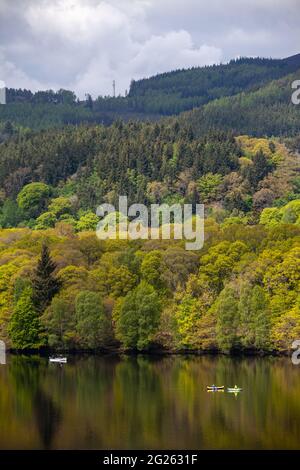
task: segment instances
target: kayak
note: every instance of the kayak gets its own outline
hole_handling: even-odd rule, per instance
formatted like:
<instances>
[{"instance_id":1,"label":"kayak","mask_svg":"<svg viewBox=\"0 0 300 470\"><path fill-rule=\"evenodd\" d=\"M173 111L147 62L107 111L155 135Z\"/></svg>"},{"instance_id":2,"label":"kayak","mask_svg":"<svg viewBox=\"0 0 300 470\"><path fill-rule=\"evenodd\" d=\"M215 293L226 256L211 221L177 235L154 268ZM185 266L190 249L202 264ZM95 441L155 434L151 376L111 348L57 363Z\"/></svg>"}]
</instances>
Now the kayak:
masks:
<instances>
[{"instance_id":1,"label":"kayak","mask_svg":"<svg viewBox=\"0 0 300 470\"><path fill-rule=\"evenodd\" d=\"M229 388L226 390L230 393L237 393L242 391L242 388L240 388L236 386L233 388Z\"/></svg>"},{"instance_id":2,"label":"kayak","mask_svg":"<svg viewBox=\"0 0 300 470\"><path fill-rule=\"evenodd\" d=\"M207 386L207 390L209 391L213 391L224 390L225 387L223 386L217 386L213 385L211 386Z\"/></svg>"}]
</instances>

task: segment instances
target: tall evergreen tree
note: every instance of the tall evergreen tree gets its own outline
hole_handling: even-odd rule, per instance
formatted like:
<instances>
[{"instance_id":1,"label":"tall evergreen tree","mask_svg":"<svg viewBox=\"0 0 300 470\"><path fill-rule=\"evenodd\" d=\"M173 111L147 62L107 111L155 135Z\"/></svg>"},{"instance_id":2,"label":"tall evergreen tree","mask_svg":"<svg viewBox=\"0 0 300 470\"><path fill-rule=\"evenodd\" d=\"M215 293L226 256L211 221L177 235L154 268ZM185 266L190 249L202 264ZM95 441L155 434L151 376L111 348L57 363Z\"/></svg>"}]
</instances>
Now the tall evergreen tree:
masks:
<instances>
[{"instance_id":1,"label":"tall evergreen tree","mask_svg":"<svg viewBox=\"0 0 300 470\"><path fill-rule=\"evenodd\" d=\"M14 133L14 129L12 123L10 121L6 121L4 126L3 133L8 136L11 137Z\"/></svg>"},{"instance_id":2,"label":"tall evergreen tree","mask_svg":"<svg viewBox=\"0 0 300 470\"><path fill-rule=\"evenodd\" d=\"M250 168L250 170L248 178L250 183L254 189L256 189L260 181L264 178L271 172L273 167L271 163L266 156L262 150L260 150L253 158L253 164Z\"/></svg>"},{"instance_id":3,"label":"tall evergreen tree","mask_svg":"<svg viewBox=\"0 0 300 470\"><path fill-rule=\"evenodd\" d=\"M56 264L52 261L48 247L45 243L42 247L41 256L34 274L32 282L33 292L32 296L34 305L38 312L42 313L50 303L55 294L57 294L61 286L60 280L55 277L54 272L56 268Z\"/></svg>"}]
</instances>

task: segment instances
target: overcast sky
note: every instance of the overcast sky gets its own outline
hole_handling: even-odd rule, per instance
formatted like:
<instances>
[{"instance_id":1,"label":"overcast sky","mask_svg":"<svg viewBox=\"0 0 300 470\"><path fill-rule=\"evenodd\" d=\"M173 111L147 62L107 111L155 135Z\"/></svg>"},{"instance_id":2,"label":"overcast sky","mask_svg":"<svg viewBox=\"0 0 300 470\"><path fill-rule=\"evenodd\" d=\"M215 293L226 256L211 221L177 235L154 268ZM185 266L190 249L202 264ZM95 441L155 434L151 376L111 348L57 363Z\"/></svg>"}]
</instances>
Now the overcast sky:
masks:
<instances>
[{"instance_id":1,"label":"overcast sky","mask_svg":"<svg viewBox=\"0 0 300 470\"><path fill-rule=\"evenodd\" d=\"M239 56L286 57L300 52L300 0L0 0L0 80L4 80L8 87L37 89L62 88L72 89L82 98L88 91L94 96L112 94L112 81L116 79L117 93L123 94L132 80L175 69L224 62Z\"/></svg>"}]
</instances>

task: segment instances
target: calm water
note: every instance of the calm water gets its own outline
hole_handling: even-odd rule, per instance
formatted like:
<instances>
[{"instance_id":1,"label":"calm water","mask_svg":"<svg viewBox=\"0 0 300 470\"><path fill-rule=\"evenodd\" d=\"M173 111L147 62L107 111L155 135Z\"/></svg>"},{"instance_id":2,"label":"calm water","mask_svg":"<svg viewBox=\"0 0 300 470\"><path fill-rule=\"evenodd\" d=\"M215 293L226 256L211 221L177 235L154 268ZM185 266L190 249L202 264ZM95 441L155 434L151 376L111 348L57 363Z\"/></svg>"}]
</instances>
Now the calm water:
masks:
<instances>
[{"instance_id":1,"label":"calm water","mask_svg":"<svg viewBox=\"0 0 300 470\"><path fill-rule=\"evenodd\" d=\"M67 365L50 364L43 358L9 356L7 366L0 366L0 448L5 449L159 449L170 448L219 449L248 448L284 449L300 448L300 367L293 366L288 358L236 359L221 357L110 358L96 357L71 358ZM237 384L245 390L236 397L227 393L206 393L206 385L213 383L230 386Z\"/></svg>"}]
</instances>

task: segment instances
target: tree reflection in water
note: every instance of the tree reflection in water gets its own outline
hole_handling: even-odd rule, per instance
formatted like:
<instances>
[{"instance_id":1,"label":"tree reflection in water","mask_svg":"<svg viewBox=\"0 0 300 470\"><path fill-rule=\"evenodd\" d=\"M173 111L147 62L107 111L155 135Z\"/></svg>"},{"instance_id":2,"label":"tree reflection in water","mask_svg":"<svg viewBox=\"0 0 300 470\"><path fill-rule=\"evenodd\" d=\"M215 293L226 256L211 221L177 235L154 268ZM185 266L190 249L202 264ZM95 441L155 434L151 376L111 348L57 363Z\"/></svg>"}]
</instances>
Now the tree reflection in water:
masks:
<instances>
[{"instance_id":1,"label":"tree reflection in water","mask_svg":"<svg viewBox=\"0 0 300 470\"><path fill-rule=\"evenodd\" d=\"M7 366L0 368L0 448L5 449L92 449L184 448L203 449L243 449L247 448L264 449L288 449L300 447L300 381L299 368L293 366L289 358L246 358L178 356L158 358L148 356L128 357L100 357L88 356L71 358L67 365L62 366L49 364L47 359L36 357L9 356ZM206 386L213 383L228 386L240 385L244 391L238 395L206 393Z\"/></svg>"}]
</instances>

